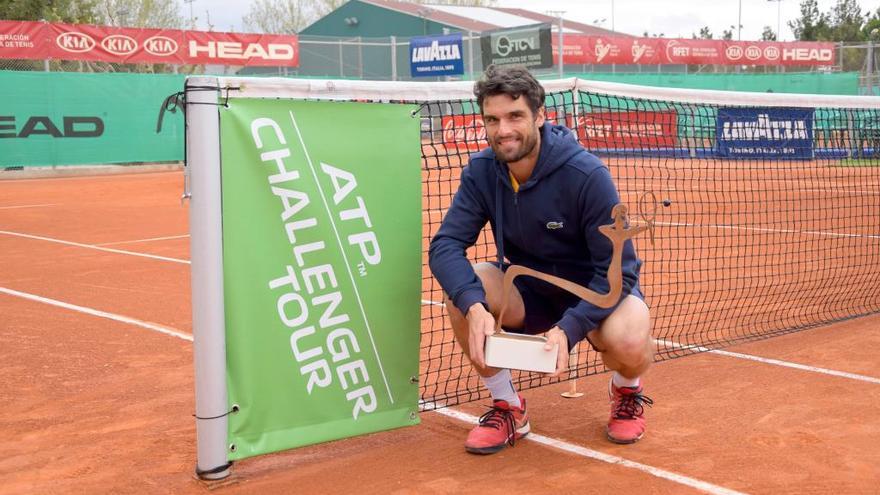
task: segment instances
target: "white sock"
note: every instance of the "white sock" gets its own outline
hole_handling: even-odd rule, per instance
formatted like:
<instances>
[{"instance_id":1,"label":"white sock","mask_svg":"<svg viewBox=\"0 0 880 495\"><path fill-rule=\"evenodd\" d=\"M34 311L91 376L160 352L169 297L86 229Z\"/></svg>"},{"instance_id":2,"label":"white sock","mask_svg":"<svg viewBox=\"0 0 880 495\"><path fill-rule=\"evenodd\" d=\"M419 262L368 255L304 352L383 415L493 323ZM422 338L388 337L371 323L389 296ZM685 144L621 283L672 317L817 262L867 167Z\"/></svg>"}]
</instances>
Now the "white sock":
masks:
<instances>
[{"instance_id":1,"label":"white sock","mask_svg":"<svg viewBox=\"0 0 880 495\"><path fill-rule=\"evenodd\" d=\"M634 388L639 386L640 380L639 376L633 379L627 378L615 371L612 377L612 381L615 386L619 388L624 387L632 387Z\"/></svg>"},{"instance_id":2,"label":"white sock","mask_svg":"<svg viewBox=\"0 0 880 495\"><path fill-rule=\"evenodd\" d=\"M513 385L511 375L509 369L504 369L490 377L481 377L483 382L490 392L493 400L503 400L513 407L521 408L521 402L516 390Z\"/></svg>"}]
</instances>

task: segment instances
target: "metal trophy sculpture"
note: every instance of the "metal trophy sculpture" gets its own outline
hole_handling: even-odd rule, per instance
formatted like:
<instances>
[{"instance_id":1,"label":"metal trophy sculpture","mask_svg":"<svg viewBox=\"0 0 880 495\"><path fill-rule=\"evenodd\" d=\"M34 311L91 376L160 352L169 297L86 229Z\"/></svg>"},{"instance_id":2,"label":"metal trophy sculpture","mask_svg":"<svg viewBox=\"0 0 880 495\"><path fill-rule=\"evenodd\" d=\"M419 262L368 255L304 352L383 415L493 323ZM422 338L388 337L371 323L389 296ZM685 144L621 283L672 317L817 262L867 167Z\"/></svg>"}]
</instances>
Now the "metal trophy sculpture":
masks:
<instances>
[{"instance_id":1,"label":"metal trophy sculpture","mask_svg":"<svg viewBox=\"0 0 880 495\"><path fill-rule=\"evenodd\" d=\"M601 308L611 308L620 301L622 290L622 255L624 242L645 231L649 232L651 244L654 240L653 231L657 204L656 197L652 192L646 192L638 199L639 215L645 224L631 227L628 218L628 207L621 203L614 206L611 213L613 223L599 227L599 231L611 241L613 249L607 275L609 289L607 293L602 294L565 279L551 275L520 265L510 265L504 275L502 291L502 306L496 319L495 334L486 338L486 361L488 366L545 372L555 369L555 353L543 351L543 344L546 339L542 337L503 332L501 325L514 279L523 275L535 277L557 286ZM642 206L646 198L654 206L649 216L644 214ZM576 384L573 380L571 389L562 396L575 397L582 395L576 392ZM669 201L664 200L663 205L668 207Z\"/></svg>"}]
</instances>

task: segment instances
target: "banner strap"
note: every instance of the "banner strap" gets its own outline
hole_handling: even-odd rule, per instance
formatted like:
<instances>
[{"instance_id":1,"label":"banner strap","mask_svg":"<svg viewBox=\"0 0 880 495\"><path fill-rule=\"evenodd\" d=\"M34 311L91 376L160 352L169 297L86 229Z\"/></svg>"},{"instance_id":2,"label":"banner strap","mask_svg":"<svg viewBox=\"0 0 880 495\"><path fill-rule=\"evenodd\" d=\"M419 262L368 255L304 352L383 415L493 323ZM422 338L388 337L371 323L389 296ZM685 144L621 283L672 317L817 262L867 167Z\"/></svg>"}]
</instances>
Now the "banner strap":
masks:
<instances>
[{"instance_id":1,"label":"banner strap","mask_svg":"<svg viewBox=\"0 0 880 495\"><path fill-rule=\"evenodd\" d=\"M220 415L209 417L202 417L195 415L197 414L192 414L193 417L199 420L209 420L218 419L227 416L231 414L236 413L240 410L239 406L235 403L229 411Z\"/></svg>"}]
</instances>

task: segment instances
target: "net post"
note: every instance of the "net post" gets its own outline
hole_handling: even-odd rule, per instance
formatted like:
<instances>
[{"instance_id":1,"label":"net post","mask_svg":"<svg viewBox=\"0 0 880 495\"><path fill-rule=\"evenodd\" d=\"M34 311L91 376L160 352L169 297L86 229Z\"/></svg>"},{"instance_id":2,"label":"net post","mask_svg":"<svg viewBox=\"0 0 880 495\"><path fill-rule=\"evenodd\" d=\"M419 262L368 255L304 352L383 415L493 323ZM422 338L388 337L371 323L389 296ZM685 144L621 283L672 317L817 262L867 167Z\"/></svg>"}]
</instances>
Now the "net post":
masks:
<instances>
[{"instance_id":1,"label":"net post","mask_svg":"<svg viewBox=\"0 0 880 495\"><path fill-rule=\"evenodd\" d=\"M191 195L189 220L191 237L191 274L193 341L196 411L197 460L196 473L201 479L216 480L225 478L231 474L231 464L228 460L226 446L228 418L225 360L225 326L222 251L219 122L219 86L217 77L190 77L185 82L186 108L186 160L191 176Z\"/></svg>"},{"instance_id":2,"label":"net post","mask_svg":"<svg viewBox=\"0 0 880 495\"><path fill-rule=\"evenodd\" d=\"M391 65L391 80L396 82L397 78L397 60L396 49L397 45L396 40L396 36L392 35L390 38Z\"/></svg>"}]
</instances>

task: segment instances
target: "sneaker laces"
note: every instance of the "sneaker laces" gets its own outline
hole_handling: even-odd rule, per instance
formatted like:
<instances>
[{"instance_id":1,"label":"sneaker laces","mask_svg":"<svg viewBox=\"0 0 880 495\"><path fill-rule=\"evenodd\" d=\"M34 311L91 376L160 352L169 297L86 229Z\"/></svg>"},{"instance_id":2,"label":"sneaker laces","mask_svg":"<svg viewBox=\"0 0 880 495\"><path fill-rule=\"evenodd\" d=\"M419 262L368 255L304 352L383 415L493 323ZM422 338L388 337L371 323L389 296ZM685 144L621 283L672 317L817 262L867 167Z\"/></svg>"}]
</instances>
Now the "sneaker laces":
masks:
<instances>
[{"instance_id":1,"label":"sneaker laces","mask_svg":"<svg viewBox=\"0 0 880 495\"><path fill-rule=\"evenodd\" d=\"M483 414L478 421L480 427L489 427L501 430L506 427L509 433L507 443L512 447L515 442L516 432L515 420L513 412L509 409L501 408L495 405L489 406L490 410Z\"/></svg>"},{"instance_id":2,"label":"sneaker laces","mask_svg":"<svg viewBox=\"0 0 880 495\"><path fill-rule=\"evenodd\" d=\"M614 417L617 419L625 419L629 420L641 416L644 412L644 406L652 407L653 403L652 399L638 392L630 394L619 394L618 402L614 410Z\"/></svg>"}]
</instances>

